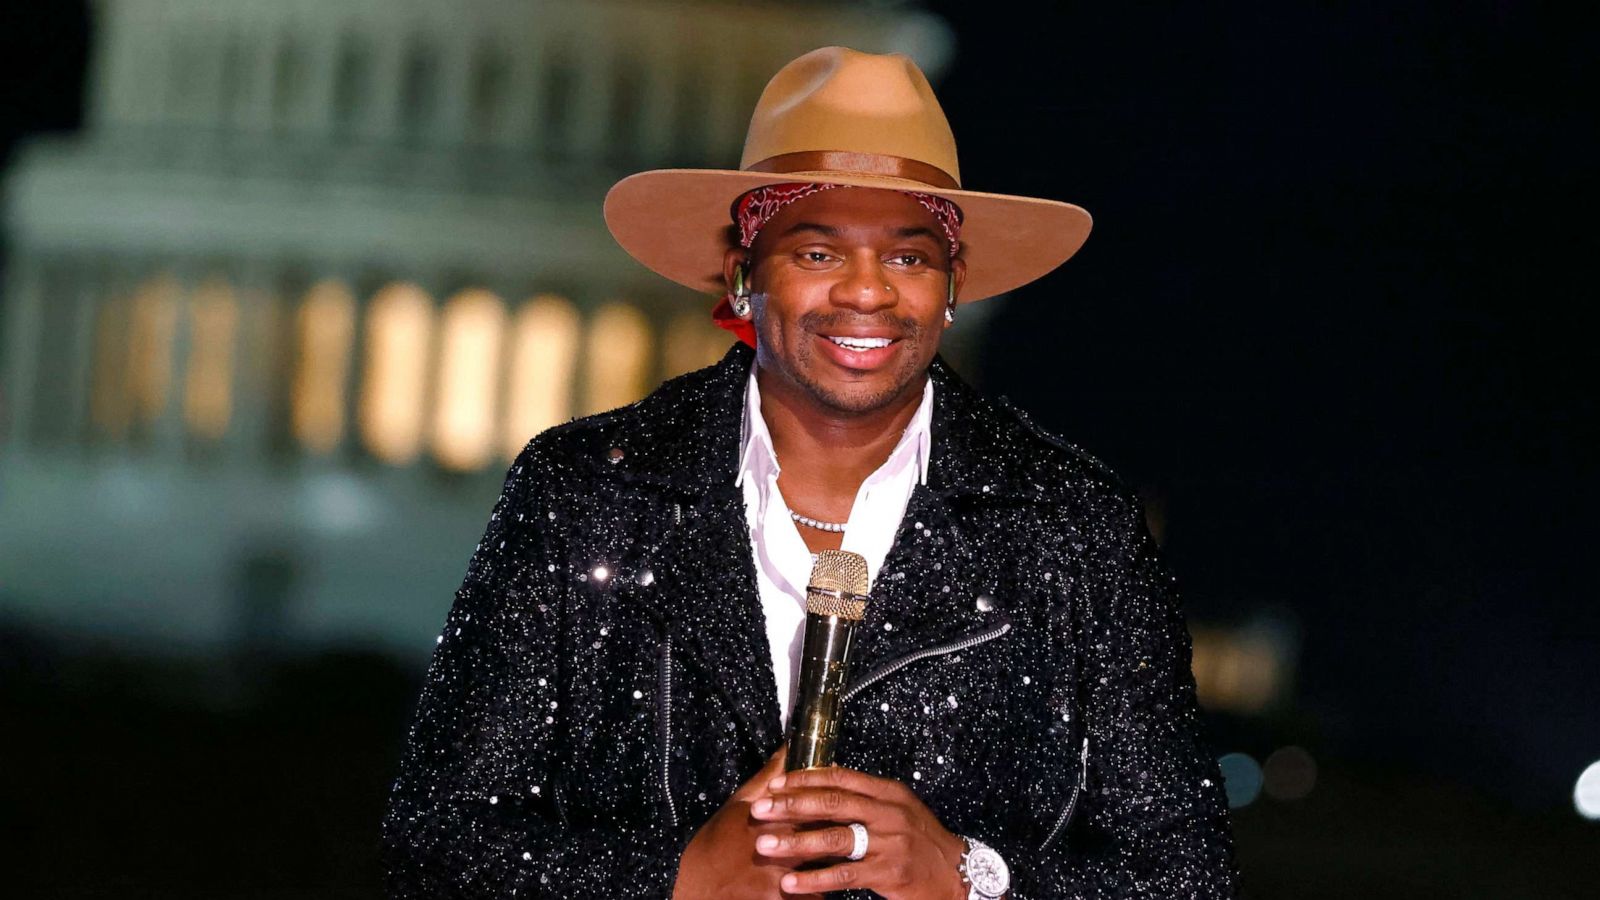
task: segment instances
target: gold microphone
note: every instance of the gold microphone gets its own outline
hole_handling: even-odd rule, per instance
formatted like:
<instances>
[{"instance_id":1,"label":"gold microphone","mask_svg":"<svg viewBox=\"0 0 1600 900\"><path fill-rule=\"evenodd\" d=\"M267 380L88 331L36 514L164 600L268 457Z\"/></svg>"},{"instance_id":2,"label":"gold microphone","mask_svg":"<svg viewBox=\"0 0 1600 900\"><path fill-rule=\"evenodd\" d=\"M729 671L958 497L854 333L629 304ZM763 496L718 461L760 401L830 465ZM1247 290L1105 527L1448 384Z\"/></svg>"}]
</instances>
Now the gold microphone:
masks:
<instances>
[{"instance_id":1,"label":"gold microphone","mask_svg":"<svg viewBox=\"0 0 1600 900\"><path fill-rule=\"evenodd\" d=\"M865 559L857 553L825 549L818 554L807 589L807 618L795 706L790 718L786 771L829 766L833 763L840 699L848 674L849 655L856 627L863 617L867 603L868 573Z\"/></svg>"}]
</instances>

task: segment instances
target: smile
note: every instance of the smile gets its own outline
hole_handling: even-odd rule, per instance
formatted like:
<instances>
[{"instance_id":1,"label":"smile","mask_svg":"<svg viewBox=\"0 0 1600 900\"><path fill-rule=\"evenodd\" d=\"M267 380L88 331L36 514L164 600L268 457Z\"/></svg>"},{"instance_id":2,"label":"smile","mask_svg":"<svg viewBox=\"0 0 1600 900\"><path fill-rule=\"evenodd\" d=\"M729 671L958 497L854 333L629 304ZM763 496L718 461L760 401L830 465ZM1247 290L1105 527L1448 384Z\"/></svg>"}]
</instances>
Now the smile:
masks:
<instances>
[{"instance_id":1,"label":"smile","mask_svg":"<svg viewBox=\"0 0 1600 900\"><path fill-rule=\"evenodd\" d=\"M845 337L836 337L830 336L826 338L839 346L853 350L870 350L885 347L894 342L891 338Z\"/></svg>"}]
</instances>

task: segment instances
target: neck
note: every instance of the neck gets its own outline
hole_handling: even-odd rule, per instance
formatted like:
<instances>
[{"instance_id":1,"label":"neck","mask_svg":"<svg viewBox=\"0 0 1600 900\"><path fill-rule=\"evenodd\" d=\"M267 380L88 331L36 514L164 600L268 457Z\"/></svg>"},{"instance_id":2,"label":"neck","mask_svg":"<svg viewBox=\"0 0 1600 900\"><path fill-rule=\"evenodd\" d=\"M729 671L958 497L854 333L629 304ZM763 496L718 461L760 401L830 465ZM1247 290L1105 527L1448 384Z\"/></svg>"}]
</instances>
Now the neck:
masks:
<instances>
[{"instance_id":1,"label":"neck","mask_svg":"<svg viewBox=\"0 0 1600 900\"><path fill-rule=\"evenodd\" d=\"M761 397L761 411L781 467L779 485L791 507L807 515L841 521L848 517L856 491L864 480L888 459L921 403L926 376L913 380L901 394L877 409L854 414L822 406L810 393L761 367L756 374Z\"/></svg>"}]
</instances>

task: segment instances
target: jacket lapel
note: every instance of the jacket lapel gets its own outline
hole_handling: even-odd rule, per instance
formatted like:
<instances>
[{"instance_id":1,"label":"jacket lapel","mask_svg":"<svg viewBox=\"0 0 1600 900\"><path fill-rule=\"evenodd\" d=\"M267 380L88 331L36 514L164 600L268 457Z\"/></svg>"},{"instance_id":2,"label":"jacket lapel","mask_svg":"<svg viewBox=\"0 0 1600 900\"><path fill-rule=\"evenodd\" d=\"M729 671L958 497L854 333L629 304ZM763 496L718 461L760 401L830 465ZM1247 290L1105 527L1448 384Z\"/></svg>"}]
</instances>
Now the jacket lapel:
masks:
<instances>
[{"instance_id":1,"label":"jacket lapel","mask_svg":"<svg viewBox=\"0 0 1600 900\"><path fill-rule=\"evenodd\" d=\"M753 754L757 764L773 751L781 738L775 685L742 495L732 490L716 490L703 495L698 503L684 508L682 523L661 542L657 572L669 633L692 653L703 683L713 689L735 721L743 755Z\"/></svg>"},{"instance_id":2,"label":"jacket lapel","mask_svg":"<svg viewBox=\"0 0 1600 900\"><path fill-rule=\"evenodd\" d=\"M851 665L851 684L859 684L909 659L916 659L967 638L991 634L1000 626L1019 624L1008 608L1015 598L1006 595L1005 572L997 570L995 561L1011 558L998 509L1056 499L1056 485L1032 485L1019 478L1018 454L1033 452L1029 445L1012 443L1018 432L1013 416L996 408L957 376L941 358L936 358L928 371L935 384L929 480L914 491L873 590Z\"/></svg>"},{"instance_id":3,"label":"jacket lapel","mask_svg":"<svg viewBox=\"0 0 1600 900\"><path fill-rule=\"evenodd\" d=\"M781 740L775 685L742 493L735 486L744 390L754 353L745 345L737 342L716 366L670 381L643 402L647 414L627 420L649 424L609 437L621 454L619 463L597 462L598 475L621 478L657 496L660 530L651 545L640 549L641 566L652 571L652 586L631 592L674 641L674 661L695 670L693 681L714 695L707 700L724 704L735 725L741 766L759 765Z\"/></svg>"}]
</instances>

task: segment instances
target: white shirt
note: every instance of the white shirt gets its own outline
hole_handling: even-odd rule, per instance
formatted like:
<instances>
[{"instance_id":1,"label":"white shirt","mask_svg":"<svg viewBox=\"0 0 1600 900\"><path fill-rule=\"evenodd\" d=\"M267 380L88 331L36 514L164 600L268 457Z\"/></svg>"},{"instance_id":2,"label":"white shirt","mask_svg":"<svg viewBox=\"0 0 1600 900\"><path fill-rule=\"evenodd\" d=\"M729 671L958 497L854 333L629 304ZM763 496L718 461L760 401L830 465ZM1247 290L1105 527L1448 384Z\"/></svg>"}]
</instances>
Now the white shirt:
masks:
<instances>
[{"instance_id":1,"label":"white shirt","mask_svg":"<svg viewBox=\"0 0 1600 900\"><path fill-rule=\"evenodd\" d=\"M747 386L742 428L740 468L736 483L742 487L780 707L780 719L786 730L804 634L805 592L814 562L777 484L780 468L761 409L755 367L753 363ZM933 387L931 379L925 382L921 403L888 459L858 487L840 548L862 555L866 559L870 584L874 583L896 533L915 485L926 482L930 454ZM812 511L802 507L798 511L805 515Z\"/></svg>"}]
</instances>

